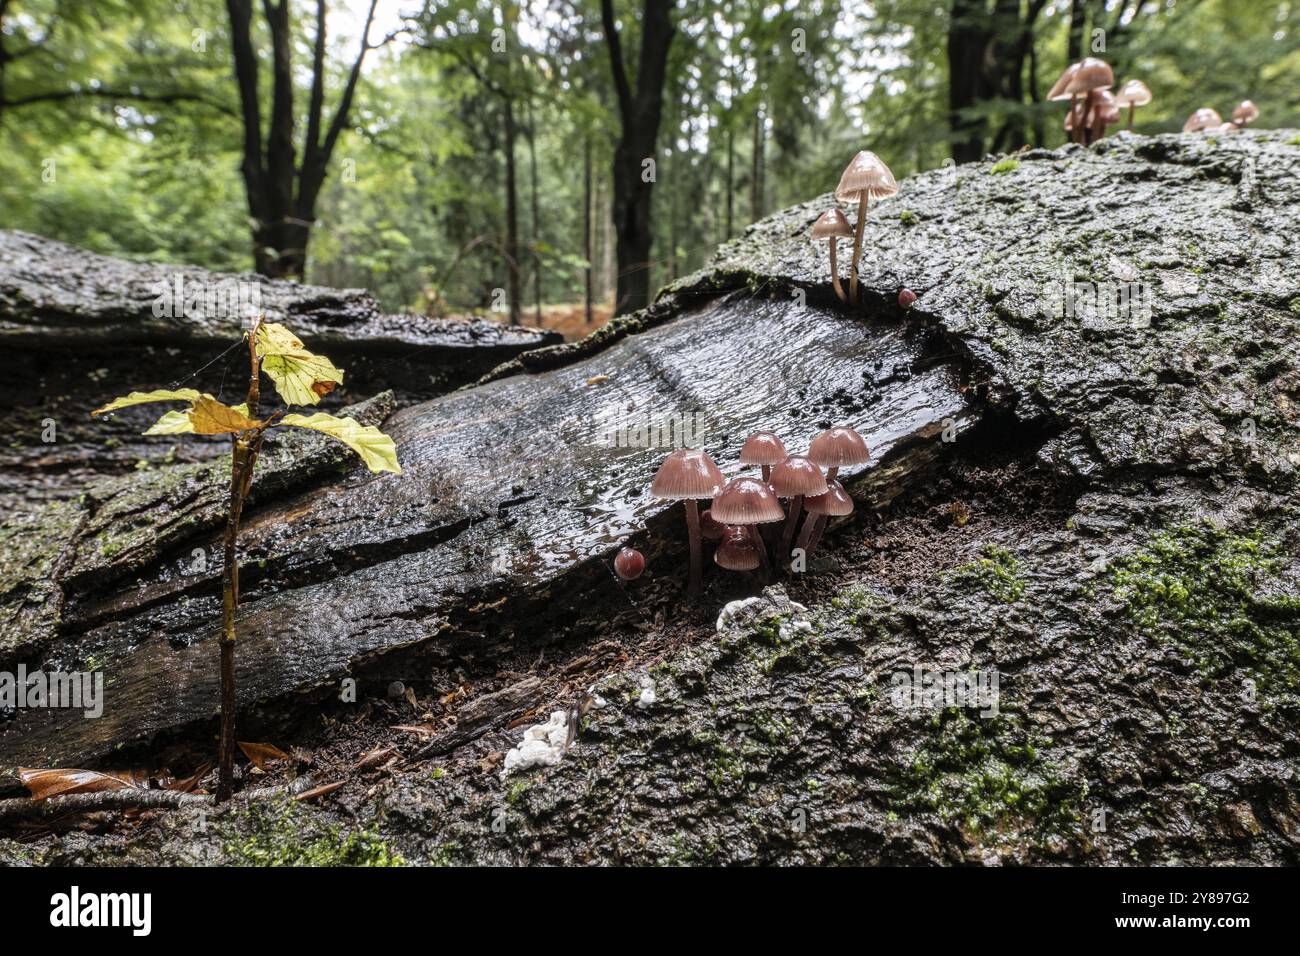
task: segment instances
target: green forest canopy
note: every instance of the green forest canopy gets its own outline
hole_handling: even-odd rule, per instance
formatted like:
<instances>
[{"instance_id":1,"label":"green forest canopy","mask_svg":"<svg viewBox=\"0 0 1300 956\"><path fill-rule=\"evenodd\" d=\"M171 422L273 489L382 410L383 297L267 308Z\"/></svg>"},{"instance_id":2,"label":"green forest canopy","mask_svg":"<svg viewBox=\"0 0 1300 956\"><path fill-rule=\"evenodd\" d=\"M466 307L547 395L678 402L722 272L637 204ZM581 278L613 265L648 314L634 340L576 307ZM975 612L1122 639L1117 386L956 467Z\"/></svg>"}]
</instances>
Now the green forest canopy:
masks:
<instances>
[{"instance_id":1,"label":"green forest canopy","mask_svg":"<svg viewBox=\"0 0 1300 956\"><path fill-rule=\"evenodd\" d=\"M372 289L387 308L445 314L491 307L502 288L525 319L537 303L582 303L588 261L596 301L612 300L616 281L613 162L624 125L619 85L612 73L607 13L620 39L635 126L657 104L650 289L701 265L715 245L765 213L829 190L854 151L871 148L902 176L955 157L1065 142L1062 104L1041 101L1063 68L1079 55L1099 55L1114 66L1117 79L1142 77L1156 96L1134 127L1144 133L1177 131L1191 110L1211 105L1226 116L1242 98L1256 101L1265 127L1300 126L1300 5L1289 0L843 0L551 0L547 3L377 0L364 62L358 62L370 0L0 0L0 223L116 255L242 271L254 267L254 239L271 269L298 274L278 245L305 247L308 281ZM656 7L673 25L658 102L640 88L656 41ZM249 196L258 189L272 216L311 221L310 237L256 231ZM250 93L237 83L241 38L259 76L250 101L257 114L259 168L248 170Z\"/></svg>"}]
</instances>

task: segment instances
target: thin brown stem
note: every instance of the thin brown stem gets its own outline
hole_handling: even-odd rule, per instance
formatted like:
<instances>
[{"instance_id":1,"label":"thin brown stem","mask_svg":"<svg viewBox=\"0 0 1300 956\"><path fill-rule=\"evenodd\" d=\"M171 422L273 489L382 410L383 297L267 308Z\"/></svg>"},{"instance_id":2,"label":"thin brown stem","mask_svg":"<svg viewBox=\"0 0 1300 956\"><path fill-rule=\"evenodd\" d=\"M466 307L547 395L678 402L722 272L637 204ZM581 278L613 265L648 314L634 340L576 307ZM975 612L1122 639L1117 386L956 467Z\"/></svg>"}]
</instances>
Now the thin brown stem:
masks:
<instances>
[{"instance_id":1,"label":"thin brown stem","mask_svg":"<svg viewBox=\"0 0 1300 956\"><path fill-rule=\"evenodd\" d=\"M1136 103L1130 103L1129 106L1127 127L1127 131L1132 132L1133 130Z\"/></svg>"},{"instance_id":2,"label":"thin brown stem","mask_svg":"<svg viewBox=\"0 0 1300 956\"><path fill-rule=\"evenodd\" d=\"M751 541L758 550L760 557L760 570L763 583L767 584L771 577L771 563L768 558L767 547L761 536L757 525L748 525Z\"/></svg>"},{"instance_id":3,"label":"thin brown stem","mask_svg":"<svg viewBox=\"0 0 1300 956\"><path fill-rule=\"evenodd\" d=\"M801 531L796 547L803 549L805 562L809 560L815 543L815 537L820 537L816 532L824 518L810 513L807 518Z\"/></svg>"},{"instance_id":4,"label":"thin brown stem","mask_svg":"<svg viewBox=\"0 0 1300 956\"><path fill-rule=\"evenodd\" d=\"M238 536L243 507L250 489L255 466L266 428L236 434L233 439L228 518L224 541L222 632L218 643L221 690L221 715L216 802L223 802L232 796L234 780L236 693L235 652L236 636L235 619L239 593ZM256 347L256 333L261 321L259 317L248 334L250 375L246 399L249 418L256 418L260 395L260 361Z\"/></svg>"},{"instance_id":5,"label":"thin brown stem","mask_svg":"<svg viewBox=\"0 0 1300 956\"><path fill-rule=\"evenodd\" d=\"M691 598L698 597L702 589L701 544L701 535L697 501L693 499L685 499L685 505L690 553L690 569L688 583L688 593Z\"/></svg>"},{"instance_id":6,"label":"thin brown stem","mask_svg":"<svg viewBox=\"0 0 1300 956\"><path fill-rule=\"evenodd\" d=\"M854 303L858 303L859 263L863 241L868 202L867 193L865 189L860 193L858 215L854 237L853 260L851 266L849 300Z\"/></svg>"},{"instance_id":7,"label":"thin brown stem","mask_svg":"<svg viewBox=\"0 0 1300 956\"><path fill-rule=\"evenodd\" d=\"M799 495L790 499L789 508L777 555L777 565L783 568L787 567L790 561L790 548L802 506L803 496Z\"/></svg>"},{"instance_id":8,"label":"thin brown stem","mask_svg":"<svg viewBox=\"0 0 1300 956\"><path fill-rule=\"evenodd\" d=\"M837 252L838 238L832 237L829 241L829 266L834 290L838 298L843 302L848 303L848 296L844 290L838 273Z\"/></svg>"}]
</instances>

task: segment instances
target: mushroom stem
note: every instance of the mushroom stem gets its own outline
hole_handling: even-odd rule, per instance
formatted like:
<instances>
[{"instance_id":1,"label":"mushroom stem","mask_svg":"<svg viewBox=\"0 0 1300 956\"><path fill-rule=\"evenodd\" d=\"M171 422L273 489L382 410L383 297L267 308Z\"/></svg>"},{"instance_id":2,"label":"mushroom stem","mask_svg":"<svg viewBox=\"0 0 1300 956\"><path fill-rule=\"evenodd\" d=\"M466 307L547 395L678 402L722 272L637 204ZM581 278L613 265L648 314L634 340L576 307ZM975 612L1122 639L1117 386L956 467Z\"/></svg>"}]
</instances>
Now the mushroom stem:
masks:
<instances>
[{"instance_id":1,"label":"mushroom stem","mask_svg":"<svg viewBox=\"0 0 1300 956\"><path fill-rule=\"evenodd\" d=\"M771 576L771 564L769 559L766 545L759 532L757 525L748 525L751 539L756 548L758 549L760 557L760 569L763 582L767 583Z\"/></svg>"},{"instance_id":2,"label":"mushroom stem","mask_svg":"<svg viewBox=\"0 0 1300 956\"><path fill-rule=\"evenodd\" d=\"M839 468L838 466L833 466L827 469L826 479L828 483L836 478L838 474Z\"/></svg>"},{"instance_id":3,"label":"mushroom stem","mask_svg":"<svg viewBox=\"0 0 1300 956\"><path fill-rule=\"evenodd\" d=\"M803 496L799 495L790 500L789 510L781 538L777 559L779 566L786 567L790 561L790 547L794 537L794 532L802 506Z\"/></svg>"},{"instance_id":4,"label":"mushroom stem","mask_svg":"<svg viewBox=\"0 0 1300 956\"><path fill-rule=\"evenodd\" d=\"M1070 103L1070 113L1071 121L1070 138L1072 142L1077 142L1079 134L1079 124L1077 114L1077 107L1078 95L1072 93Z\"/></svg>"},{"instance_id":5,"label":"mushroom stem","mask_svg":"<svg viewBox=\"0 0 1300 956\"><path fill-rule=\"evenodd\" d=\"M761 465L762 479L765 483L770 481L771 466L767 464Z\"/></svg>"},{"instance_id":6,"label":"mushroom stem","mask_svg":"<svg viewBox=\"0 0 1300 956\"><path fill-rule=\"evenodd\" d=\"M797 545L798 548L803 549L805 562L811 557L813 547L815 547L816 540L820 538L818 530L825 517L809 514L801 531Z\"/></svg>"},{"instance_id":7,"label":"mushroom stem","mask_svg":"<svg viewBox=\"0 0 1300 956\"><path fill-rule=\"evenodd\" d=\"M685 502L686 517L690 552L690 570L688 582L688 593L693 598L698 596L702 589L701 548L701 534L697 500L688 498Z\"/></svg>"},{"instance_id":8,"label":"mushroom stem","mask_svg":"<svg viewBox=\"0 0 1300 956\"><path fill-rule=\"evenodd\" d=\"M856 304L859 300L858 292L859 264L865 228L865 219L868 207L868 199L867 192L864 188L860 193L858 216L854 236L853 260L851 266L849 300Z\"/></svg>"},{"instance_id":9,"label":"mushroom stem","mask_svg":"<svg viewBox=\"0 0 1300 956\"><path fill-rule=\"evenodd\" d=\"M807 553L810 555L815 551L828 524L829 520L827 516L819 516L807 547Z\"/></svg>"},{"instance_id":10,"label":"mushroom stem","mask_svg":"<svg viewBox=\"0 0 1300 956\"><path fill-rule=\"evenodd\" d=\"M841 301L847 303L848 297L843 288L838 274L837 253L838 239L833 236L829 240L829 264L833 287L836 294ZM767 479L767 466L764 466L765 475L763 479Z\"/></svg>"},{"instance_id":11,"label":"mushroom stem","mask_svg":"<svg viewBox=\"0 0 1300 956\"><path fill-rule=\"evenodd\" d=\"M1131 102L1129 106L1127 126L1127 131L1132 132L1133 129L1136 104Z\"/></svg>"}]
</instances>

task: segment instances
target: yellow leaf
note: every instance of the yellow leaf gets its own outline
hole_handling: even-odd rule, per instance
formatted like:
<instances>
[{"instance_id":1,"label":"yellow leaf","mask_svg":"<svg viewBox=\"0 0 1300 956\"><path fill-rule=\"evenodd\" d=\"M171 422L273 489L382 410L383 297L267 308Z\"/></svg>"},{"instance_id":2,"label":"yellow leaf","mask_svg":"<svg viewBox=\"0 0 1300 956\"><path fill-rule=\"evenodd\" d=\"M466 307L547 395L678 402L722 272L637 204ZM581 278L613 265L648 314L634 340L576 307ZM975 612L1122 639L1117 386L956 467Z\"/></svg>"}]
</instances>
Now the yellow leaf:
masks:
<instances>
[{"instance_id":1,"label":"yellow leaf","mask_svg":"<svg viewBox=\"0 0 1300 956\"><path fill-rule=\"evenodd\" d=\"M255 343L257 353L262 359L262 368L272 380L282 399L288 404L317 404L321 397L343 382L343 370L338 368L327 358L313 354L304 348L302 342L282 325L275 323L264 323L258 326Z\"/></svg>"},{"instance_id":2,"label":"yellow leaf","mask_svg":"<svg viewBox=\"0 0 1300 956\"><path fill-rule=\"evenodd\" d=\"M317 413L309 416L294 413L283 416L279 424L314 429L335 438L354 450L372 472L387 471L400 474L401 470L397 460L395 444L391 438L373 426L364 426L352 419L335 417L324 413Z\"/></svg>"},{"instance_id":3,"label":"yellow leaf","mask_svg":"<svg viewBox=\"0 0 1300 956\"><path fill-rule=\"evenodd\" d=\"M143 434L152 435L194 433L212 435L233 433L259 428L261 423L248 417L246 404L230 408L212 398L200 396L188 410L174 410L167 413Z\"/></svg>"},{"instance_id":4,"label":"yellow leaf","mask_svg":"<svg viewBox=\"0 0 1300 956\"><path fill-rule=\"evenodd\" d=\"M195 434L224 434L250 430L260 427L261 423L248 417L248 416L213 399L204 397L197 400L189 412L189 416Z\"/></svg>"},{"instance_id":5,"label":"yellow leaf","mask_svg":"<svg viewBox=\"0 0 1300 956\"><path fill-rule=\"evenodd\" d=\"M149 392L133 392L124 397L117 398L108 404L93 411L91 416L98 416L121 408L145 403L163 401L195 401L201 398L212 398L193 389L181 389L173 390L163 389Z\"/></svg>"}]
</instances>

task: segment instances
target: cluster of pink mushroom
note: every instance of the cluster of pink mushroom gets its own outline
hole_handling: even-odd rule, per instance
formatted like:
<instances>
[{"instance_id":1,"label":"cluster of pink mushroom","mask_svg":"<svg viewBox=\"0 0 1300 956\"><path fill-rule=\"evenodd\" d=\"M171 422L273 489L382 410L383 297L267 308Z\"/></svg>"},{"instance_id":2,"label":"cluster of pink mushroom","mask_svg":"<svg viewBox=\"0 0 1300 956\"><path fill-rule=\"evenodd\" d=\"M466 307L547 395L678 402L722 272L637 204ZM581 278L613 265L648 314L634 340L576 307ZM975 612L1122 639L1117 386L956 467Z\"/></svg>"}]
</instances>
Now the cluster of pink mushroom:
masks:
<instances>
[{"instance_id":1,"label":"cluster of pink mushroom","mask_svg":"<svg viewBox=\"0 0 1300 956\"><path fill-rule=\"evenodd\" d=\"M1261 114L1252 100L1247 99L1242 101L1233 111L1231 122L1224 122L1219 113L1212 108L1206 107L1196 110L1185 122L1182 132L1187 133L1211 131L1233 133L1242 131Z\"/></svg>"},{"instance_id":2,"label":"cluster of pink mushroom","mask_svg":"<svg viewBox=\"0 0 1300 956\"><path fill-rule=\"evenodd\" d=\"M816 548L828 518L852 514L854 503L837 479L838 469L867 463L870 454L864 439L851 427L841 426L824 430L811 442L807 455L790 455L778 435L767 431L754 432L743 445L739 459L745 467L760 469L761 477L743 475L727 481L710 456L704 450L680 449L671 453L658 470L650 490L655 497L684 501L690 555L689 594L698 596L702 585L702 539L717 540L714 563L729 571L746 572L790 565L796 533L806 561ZM780 533L761 534L760 526L776 526L780 523ZM709 499L710 507L701 514L698 502Z\"/></svg>"},{"instance_id":3,"label":"cluster of pink mushroom","mask_svg":"<svg viewBox=\"0 0 1300 956\"><path fill-rule=\"evenodd\" d=\"M1114 82L1113 70L1105 61L1094 57L1086 57L1066 69L1047 95L1050 101L1070 101L1070 107L1065 118L1064 127L1072 142L1087 145L1105 136L1106 127L1119 123L1123 108L1128 108L1127 130L1132 131L1136 108L1151 103L1153 98L1148 86L1139 79L1130 79L1121 86L1118 92L1111 92Z\"/></svg>"},{"instance_id":4,"label":"cluster of pink mushroom","mask_svg":"<svg viewBox=\"0 0 1300 956\"><path fill-rule=\"evenodd\" d=\"M856 227L851 226L845 214L837 207L830 208L815 221L811 229L811 237L814 242L824 240L828 242L829 266L834 291L842 302L859 304L859 264L863 242L865 223L870 201L883 199L897 194L899 187L889 167L873 152L865 150L858 152L845 169L834 195L838 202L858 204ZM846 293L841 282L837 258L838 240L853 237L853 248L848 292Z\"/></svg>"}]
</instances>

